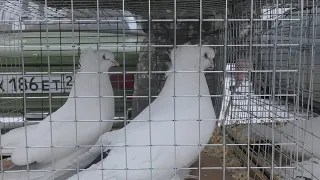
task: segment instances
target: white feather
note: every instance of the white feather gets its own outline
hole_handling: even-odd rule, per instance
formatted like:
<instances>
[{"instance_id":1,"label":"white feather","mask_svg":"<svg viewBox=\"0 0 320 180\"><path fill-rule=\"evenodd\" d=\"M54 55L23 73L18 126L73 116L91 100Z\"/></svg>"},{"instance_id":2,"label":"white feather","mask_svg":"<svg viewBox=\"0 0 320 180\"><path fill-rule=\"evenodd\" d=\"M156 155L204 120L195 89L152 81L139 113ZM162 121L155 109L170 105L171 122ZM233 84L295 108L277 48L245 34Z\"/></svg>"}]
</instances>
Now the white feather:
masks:
<instances>
[{"instance_id":1,"label":"white feather","mask_svg":"<svg viewBox=\"0 0 320 180\"><path fill-rule=\"evenodd\" d=\"M276 169L281 177L280 179L291 180L296 180L319 179L320 177L320 160L316 158L312 158L308 160L296 163L294 163L290 166L284 166L288 168L284 168Z\"/></svg>"},{"instance_id":2,"label":"white feather","mask_svg":"<svg viewBox=\"0 0 320 180\"><path fill-rule=\"evenodd\" d=\"M308 120L302 119L293 120L275 130L271 127L266 125L256 124L251 124L250 127L252 135L254 135L260 138L266 139L272 142L272 136L274 132L274 141L277 143L281 143L282 150L288 152L293 152L294 155L297 151L301 156L304 150L304 156L311 158L310 152L311 154L312 152L315 157L320 158L320 140L316 137L320 137L320 133L319 129L320 125L320 117L315 117L317 118L312 118Z\"/></svg>"},{"instance_id":3,"label":"white feather","mask_svg":"<svg viewBox=\"0 0 320 180\"><path fill-rule=\"evenodd\" d=\"M11 130L3 135L1 135L1 144L4 149L2 149L2 155L11 155L15 147L20 143L21 139L25 138L26 136L25 131L30 132L34 131L37 127L35 123L34 125L29 125L25 127L21 127L14 129ZM6 147L8 148L5 148Z\"/></svg>"}]
</instances>

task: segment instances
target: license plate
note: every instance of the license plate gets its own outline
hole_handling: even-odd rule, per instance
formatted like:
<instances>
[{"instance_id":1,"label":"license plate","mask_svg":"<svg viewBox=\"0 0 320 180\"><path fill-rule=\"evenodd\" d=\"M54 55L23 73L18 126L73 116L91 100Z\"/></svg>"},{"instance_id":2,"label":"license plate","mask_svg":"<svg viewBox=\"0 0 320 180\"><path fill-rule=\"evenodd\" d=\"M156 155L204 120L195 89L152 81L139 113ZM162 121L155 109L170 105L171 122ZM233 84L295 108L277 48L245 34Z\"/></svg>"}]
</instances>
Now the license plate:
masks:
<instances>
[{"instance_id":1,"label":"license plate","mask_svg":"<svg viewBox=\"0 0 320 180\"><path fill-rule=\"evenodd\" d=\"M54 74L49 76L45 75L25 75L24 77L21 75L1 75L0 78L0 93L3 94L8 94L23 93L23 90L25 90L25 93L49 93L49 91L52 93L63 93L70 92L71 89L73 85L73 76L69 74Z\"/></svg>"}]
</instances>

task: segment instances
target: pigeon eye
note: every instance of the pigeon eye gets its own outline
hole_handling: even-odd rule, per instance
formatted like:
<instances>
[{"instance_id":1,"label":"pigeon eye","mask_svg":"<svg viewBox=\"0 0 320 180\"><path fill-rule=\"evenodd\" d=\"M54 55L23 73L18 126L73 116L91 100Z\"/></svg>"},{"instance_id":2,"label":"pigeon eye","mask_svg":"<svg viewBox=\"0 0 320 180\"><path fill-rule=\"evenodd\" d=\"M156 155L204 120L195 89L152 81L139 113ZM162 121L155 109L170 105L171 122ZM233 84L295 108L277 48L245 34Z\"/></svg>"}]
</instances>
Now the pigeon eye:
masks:
<instances>
[{"instance_id":1,"label":"pigeon eye","mask_svg":"<svg viewBox=\"0 0 320 180\"><path fill-rule=\"evenodd\" d=\"M206 52L204 55L204 58L208 59L206 58L208 58L208 54Z\"/></svg>"},{"instance_id":2,"label":"pigeon eye","mask_svg":"<svg viewBox=\"0 0 320 180\"><path fill-rule=\"evenodd\" d=\"M101 57L105 60L107 60L106 56L104 55Z\"/></svg>"}]
</instances>

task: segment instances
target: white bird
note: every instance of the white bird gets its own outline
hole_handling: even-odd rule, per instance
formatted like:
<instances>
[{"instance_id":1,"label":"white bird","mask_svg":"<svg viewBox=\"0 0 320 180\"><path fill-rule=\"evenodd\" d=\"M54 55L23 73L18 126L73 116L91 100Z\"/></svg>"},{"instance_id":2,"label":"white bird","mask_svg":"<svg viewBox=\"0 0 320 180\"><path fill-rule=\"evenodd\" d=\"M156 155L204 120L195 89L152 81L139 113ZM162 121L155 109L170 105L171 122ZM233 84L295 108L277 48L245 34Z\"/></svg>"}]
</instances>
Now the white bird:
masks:
<instances>
[{"instance_id":1,"label":"white bird","mask_svg":"<svg viewBox=\"0 0 320 180\"><path fill-rule=\"evenodd\" d=\"M274 129L270 126L258 124L250 124L250 130L252 137L262 138L267 140L272 141L272 136L274 131L274 143L282 143L278 145L281 146L283 151L294 154L298 152L301 157L302 153L305 157L310 158L314 156L320 159L320 133L319 129L320 125L320 117L315 117L308 120L300 118L299 119L290 121L283 125L278 129Z\"/></svg>"},{"instance_id":2,"label":"white bird","mask_svg":"<svg viewBox=\"0 0 320 180\"><path fill-rule=\"evenodd\" d=\"M303 180L320 179L320 160L316 158L310 158L309 160L296 163L294 163L290 166L284 166L289 168L279 168L279 175L281 175L281 178L279 179L292 180Z\"/></svg>"},{"instance_id":3,"label":"white bird","mask_svg":"<svg viewBox=\"0 0 320 180\"><path fill-rule=\"evenodd\" d=\"M206 68L213 65L213 60L215 56L215 51L209 47L180 47L171 51L171 58L173 66L172 70L181 72L175 73L170 73L162 90L157 98L134 119L122 129L106 133L100 137L96 144L113 146L104 150L111 149L108 155L104 160L73 176L68 180L74 180L78 179L85 180L89 179L96 180L100 179L109 180L125 180L127 175L128 180L147 180L151 179L151 167L152 169L152 180L164 180L185 179L179 175L188 175L189 171L181 168L188 168L196 159L203 148L202 144L208 143L214 129L216 122L216 118L209 92L208 86L203 72L198 73L199 69L202 71ZM176 172L175 168L182 170ZM127 147L123 147L126 143Z\"/></svg>"},{"instance_id":4,"label":"white bird","mask_svg":"<svg viewBox=\"0 0 320 180\"><path fill-rule=\"evenodd\" d=\"M14 165L21 166L29 165L38 170L49 170L70 167L76 168L78 163L83 168L91 163L95 159L88 159L84 162L75 163L77 156L91 149L87 147L77 149L77 146L86 146L94 144L101 134L111 130L113 124L114 114L114 95L108 73L96 73L99 72L108 72L111 66L119 66L112 52L105 50L93 50L90 48L81 53L80 60L81 70L75 74L75 82L70 92L69 97L63 106L39 123L35 125L26 126L27 132L24 127L15 129L1 136L1 144L3 148L14 148L6 152L12 152L11 156L11 160ZM19 174L19 178L15 178L10 175L11 179L19 179L27 178L27 174ZM39 177L46 173L34 172L34 178ZM55 176L66 173L62 171L56 171ZM26 138L28 147L26 152ZM43 176L39 179L46 179ZM99 96L109 96L99 98Z\"/></svg>"}]
</instances>

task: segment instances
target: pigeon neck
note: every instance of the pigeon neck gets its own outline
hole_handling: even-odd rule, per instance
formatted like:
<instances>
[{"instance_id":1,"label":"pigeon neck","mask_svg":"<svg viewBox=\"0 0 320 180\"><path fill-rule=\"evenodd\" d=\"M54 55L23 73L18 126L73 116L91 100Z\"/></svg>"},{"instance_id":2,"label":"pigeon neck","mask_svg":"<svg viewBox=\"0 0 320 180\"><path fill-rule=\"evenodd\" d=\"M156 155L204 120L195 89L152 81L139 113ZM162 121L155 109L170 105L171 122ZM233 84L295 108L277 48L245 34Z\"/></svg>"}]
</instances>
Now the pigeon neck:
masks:
<instances>
[{"instance_id":1,"label":"pigeon neck","mask_svg":"<svg viewBox=\"0 0 320 180\"><path fill-rule=\"evenodd\" d=\"M198 95L199 93L199 84L201 85L200 92L201 95L209 95L209 93L207 83L205 78L204 73L190 72L185 73L183 72L176 72L178 73L173 73L167 74L167 80L162 92L167 94L186 95Z\"/></svg>"},{"instance_id":2,"label":"pigeon neck","mask_svg":"<svg viewBox=\"0 0 320 180\"><path fill-rule=\"evenodd\" d=\"M172 67L170 69L171 71L175 70L176 71L199 71L199 66L197 65L191 66L187 64L181 64L175 63L177 64L172 64Z\"/></svg>"},{"instance_id":3,"label":"pigeon neck","mask_svg":"<svg viewBox=\"0 0 320 180\"><path fill-rule=\"evenodd\" d=\"M75 82L70 92L69 97L71 97L75 95L78 96L99 96L99 88L100 90L100 95L106 95L104 89L106 89L111 86L111 83L109 79L109 75L107 73L93 74L81 74L77 73L75 77ZM99 77L100 74L100 79Z\"/></svg>"}]
</instances>

